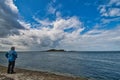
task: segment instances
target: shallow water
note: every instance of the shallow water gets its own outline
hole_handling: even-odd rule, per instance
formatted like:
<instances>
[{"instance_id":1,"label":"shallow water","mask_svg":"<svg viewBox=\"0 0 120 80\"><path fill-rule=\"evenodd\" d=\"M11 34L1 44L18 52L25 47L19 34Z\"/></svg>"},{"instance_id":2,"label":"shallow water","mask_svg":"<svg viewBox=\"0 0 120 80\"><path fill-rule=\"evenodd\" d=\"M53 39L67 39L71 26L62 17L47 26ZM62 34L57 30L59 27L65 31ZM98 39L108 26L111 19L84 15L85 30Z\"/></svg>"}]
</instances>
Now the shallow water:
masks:
<instances>
[{"instance_id":1,"label":"shallow water","mask_svg":"<svg viewBox=\"0 0 120 80\"><path fill-rule=\"evenodd\" d=\"M120 78L120 52L19 52L18 55L19 55L17 60L16 61L16 67L21 68L33 70L44 71L60 73L65 74L69 74L75 76L81 76L86 77L93 78L97 80L119 80ZM1 53L0 56L0 64L5 65L7 65L7 61L4 56L5 53Z\"/></svg>"}]
</instances>

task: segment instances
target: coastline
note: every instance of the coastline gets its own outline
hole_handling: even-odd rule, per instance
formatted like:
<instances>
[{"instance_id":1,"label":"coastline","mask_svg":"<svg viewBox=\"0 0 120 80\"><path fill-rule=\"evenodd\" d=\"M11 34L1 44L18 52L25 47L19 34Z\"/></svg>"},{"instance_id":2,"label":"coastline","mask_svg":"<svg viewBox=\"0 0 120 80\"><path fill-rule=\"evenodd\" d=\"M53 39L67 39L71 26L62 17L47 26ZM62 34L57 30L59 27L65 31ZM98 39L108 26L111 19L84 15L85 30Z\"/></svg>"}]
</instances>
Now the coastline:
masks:
<instances>
[{"instance_id":1,"label":"coastline","mask_svg":"<svg viewBox=\"0 0 120 80\"><path fill-rule=\"evenodd\" d=\"M47 72L35 71L23 69L15 68L15 72L17 73L13 74L8 74L6 73L7 69L5 66L1 66L0 64L0 80L89 80L87 78L77 77L62 75L60 75L52 73Z\"/></svg>"}]
</instances>

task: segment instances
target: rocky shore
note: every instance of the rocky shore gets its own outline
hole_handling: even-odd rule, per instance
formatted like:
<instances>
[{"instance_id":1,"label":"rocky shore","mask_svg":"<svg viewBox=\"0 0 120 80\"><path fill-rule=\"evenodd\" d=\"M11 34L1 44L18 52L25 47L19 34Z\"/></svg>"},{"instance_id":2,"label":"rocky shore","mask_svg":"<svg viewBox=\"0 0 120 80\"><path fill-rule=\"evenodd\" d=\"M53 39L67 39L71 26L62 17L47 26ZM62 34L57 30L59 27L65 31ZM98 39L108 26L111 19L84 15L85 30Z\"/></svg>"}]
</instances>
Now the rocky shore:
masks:
<instances>
[{"instance_id":1,"label":"rocky shore","mask_svg":"<svg viewBox=\"0 0 120 80\"><path fill-rule=\"evenodd\" d=\"M21 69L16 68L15 71L17 73L13 74L7 74L6 72L7 68L3 66L0 66L0 80L89 80L85 78L75 77L69 76L59 75L51 73L46 72L34 71L29 70Z\"/></svg>"}]
</instances>

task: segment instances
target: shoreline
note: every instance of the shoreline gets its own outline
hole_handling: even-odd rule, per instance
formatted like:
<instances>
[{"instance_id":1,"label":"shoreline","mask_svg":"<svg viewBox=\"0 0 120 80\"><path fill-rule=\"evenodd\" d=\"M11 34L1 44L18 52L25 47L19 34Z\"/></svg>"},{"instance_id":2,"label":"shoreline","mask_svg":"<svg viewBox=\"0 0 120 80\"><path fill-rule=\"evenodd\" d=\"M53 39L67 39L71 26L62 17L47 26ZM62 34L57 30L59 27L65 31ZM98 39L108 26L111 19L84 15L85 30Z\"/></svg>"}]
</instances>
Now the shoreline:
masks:
<instances>
[{"instance_id":1,"label":"shoreline","mask_svg":"<svg viewBox=\"0 0 120 80\"><path fill-rule=\"evenodd\" d=\"M87 78L79 77L68 76L63 74L63 75L56 74L48 72L36 71L29 70L23 69L15 68L15 72L17 73L13 74L9 74L5 73L7 72L7 67L3 66L0 65L0 80L89 80Z\"/></svg>"}]
</instances>

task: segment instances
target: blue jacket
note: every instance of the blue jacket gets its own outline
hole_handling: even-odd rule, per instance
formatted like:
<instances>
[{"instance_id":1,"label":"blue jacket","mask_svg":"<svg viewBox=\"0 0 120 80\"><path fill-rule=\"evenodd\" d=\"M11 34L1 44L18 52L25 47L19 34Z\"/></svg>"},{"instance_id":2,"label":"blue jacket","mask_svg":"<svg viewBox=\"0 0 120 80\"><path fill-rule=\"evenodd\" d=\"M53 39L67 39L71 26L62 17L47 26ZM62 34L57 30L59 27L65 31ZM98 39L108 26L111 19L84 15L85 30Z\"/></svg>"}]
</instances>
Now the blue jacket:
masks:
<instances>
[{"instance_id":1,"label":"blue jacket","mask_svg":"<svg viewBox=\"0 0 120 80\"><path fill-rule=\"evenodd\" d=\"M5 55L9 62L10 61L15 61L17 57L17 54L15 50L10 50L10 51L5 54Z\"/></svg>"}]
</instances>

